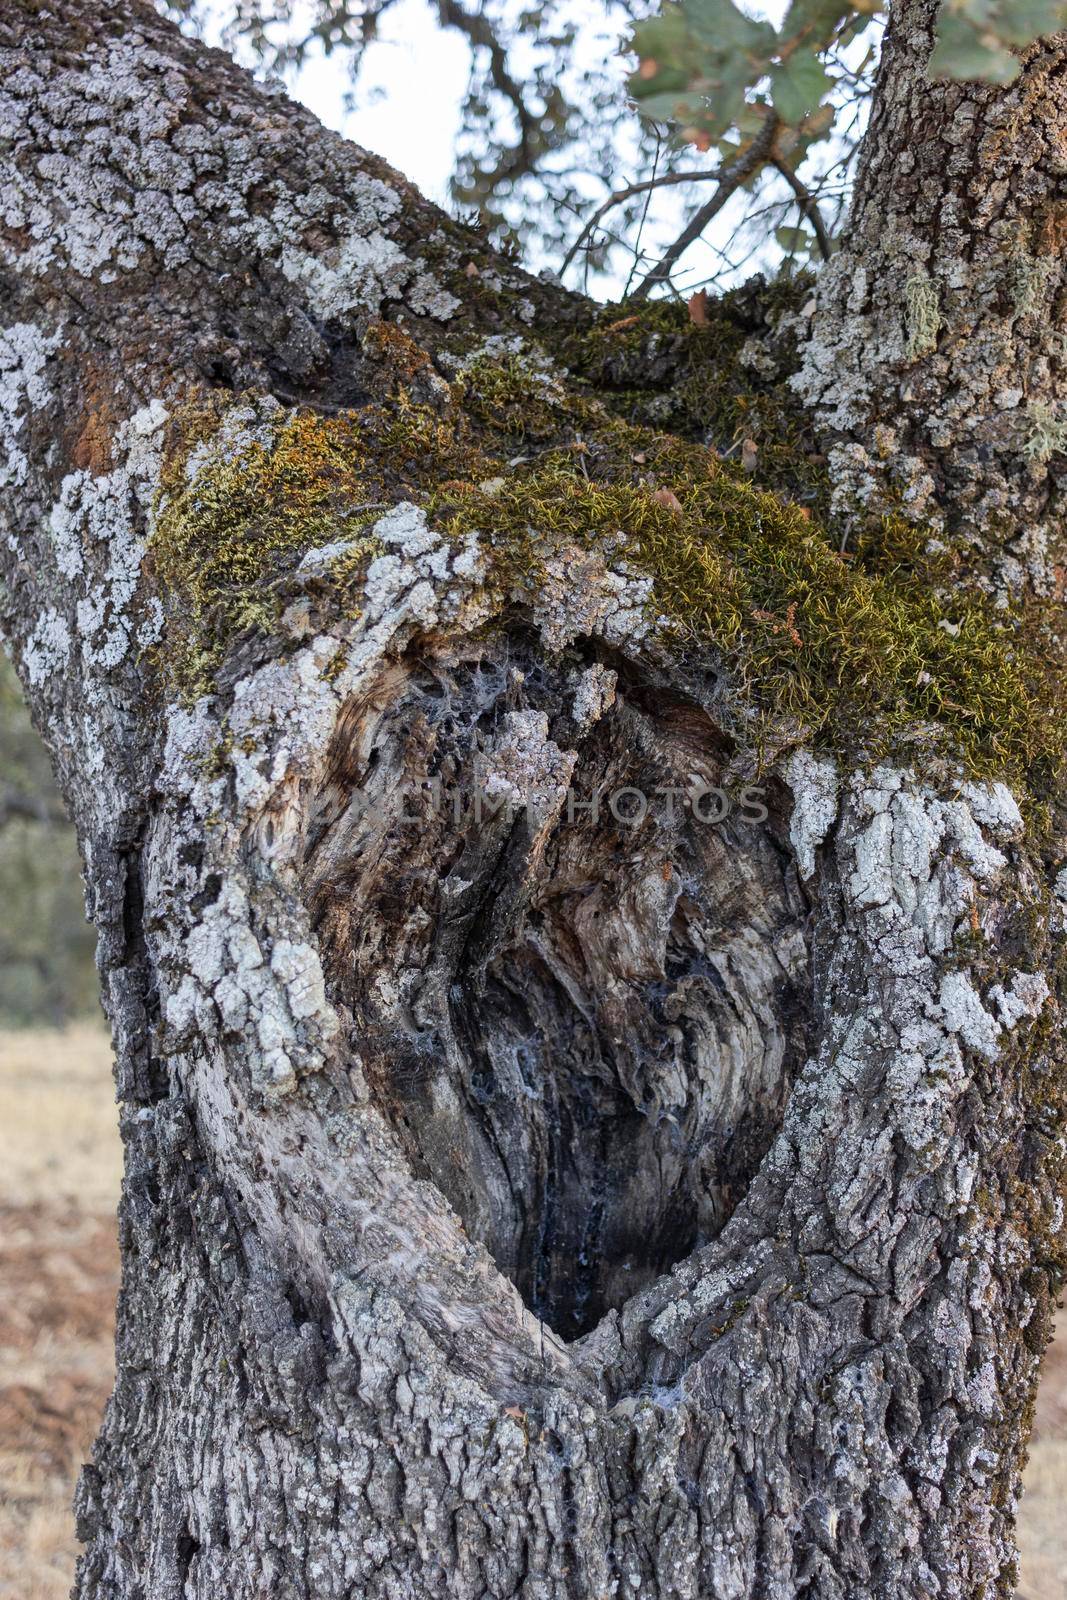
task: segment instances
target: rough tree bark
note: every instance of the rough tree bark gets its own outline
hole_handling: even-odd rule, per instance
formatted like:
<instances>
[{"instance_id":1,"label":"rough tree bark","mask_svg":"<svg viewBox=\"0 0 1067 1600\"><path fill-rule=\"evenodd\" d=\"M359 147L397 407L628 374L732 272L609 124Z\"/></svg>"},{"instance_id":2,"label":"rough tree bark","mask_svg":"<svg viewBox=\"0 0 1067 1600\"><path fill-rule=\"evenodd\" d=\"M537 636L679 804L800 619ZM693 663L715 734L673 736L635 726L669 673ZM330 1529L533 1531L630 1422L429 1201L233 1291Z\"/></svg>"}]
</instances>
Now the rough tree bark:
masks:
<instances>
[{"instance_id":1,"label":"rough tree bark","mask_svg":"<svg viewBox=\"0 0 1067 1600\"><path fill-rule=\"evenodd\" d=\"M939 755L851 761L772 714L762 769L739 732L741 687L724 654L656 626L657 582L630 559L626 519L600 545L562 540L531 515L537 582L501 579L488 507L511 504L505 478L441 490L480 498L481 528L434 514L424 464L495 370L485 428L507 424L518 372L530 415L565 413L569 383L537 348L592 327L595 309L521 273L420 199L397 175L131 0L13 1L4 13L0 621L78 827L115 1055L126 1157L116 1391L79 1492L81 1600L517 1596L852 1600L1009 1595L1014 1585L1013 1513L1033 1387L1059 1277L1064 1122L1055 1000L1067 885L1060 807ZM849 244L793 323L802 348L791 382L823 434L844 540L882 501L933 526L955 561L951 582L1026 609L1055 593L1063 351L1064 48L1036 48L1010 91L926 82L933 0L896 5ZM303 441L292 481L318 508L302 549L262 536L265 567L206 591L210 539L176 580L172 540L253 470L240 527L255 530L265 471ZM646 824L567 811L569 788L690 794ZM306 452L348 426L351 449L378 450L367 507L347 504L342 456ZM693 793L759 780L768 814L738 805L717 829L698 821ZM572 493L593 496L602 440L571 428ZM631 502L669 522L679 496L650 479ZM651 334L630 358L671 377L668 339ZM541 447L520 418L506 471L524 472ZM773 366L783 328L752 340L751 360ZM436 807L407 810L437 779L448 792Z\"/></svg>"}]
</instances>

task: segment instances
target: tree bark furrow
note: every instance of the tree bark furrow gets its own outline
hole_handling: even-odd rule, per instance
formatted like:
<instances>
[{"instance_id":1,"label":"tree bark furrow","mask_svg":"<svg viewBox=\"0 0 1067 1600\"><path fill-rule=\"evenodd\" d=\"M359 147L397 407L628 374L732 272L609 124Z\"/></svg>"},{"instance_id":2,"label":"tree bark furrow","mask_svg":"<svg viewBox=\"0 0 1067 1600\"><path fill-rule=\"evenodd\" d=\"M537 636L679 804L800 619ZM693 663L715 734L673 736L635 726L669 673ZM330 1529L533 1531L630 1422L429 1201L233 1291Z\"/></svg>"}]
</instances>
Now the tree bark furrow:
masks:
<instances>
[{"instance_id":1,"label":"tree bark furrow","mask_svg":"<svg viewBox=\"0 0 1067 1600\"><path fill-rule=\"evenodd\" d=\"M533 525L534 573L502 560L505 480L474 481L478 454L426 481L477 412L476 363L487 363L500 411L522 404L520 463L536 452L541 412L581 389L546 353L550 333L593 326L591 308L500 260L386 169L132 0L85 0L60 17L22 0L0 25L5 80L0 369L0 621L79 830L116 1065L126 1156L116 1390L79 1494L79 1600L595 1599L632 1593L667 1600L990 1600L1013 1590L1013 1520L1026 1423L1061 1263L1064 1114L1059 1009L1067 885L1058 793L1041 825L1033 793L952 759L864 758L812 744L795 716L774 720L762 769L745 742L743 687L694 627L660 627L658 594L626 525L585 544ZM1058 582L1059 318L1062 40L1036 47L1011 91L926 82L933 4L902 0L894 19L847 252L823 274L794 386L809 399L847 525L882 504L934 525L962 588L1040 601ZM164 532L196 521L231 480L245 521L231 552L202 542L180 588ZM582 494L598 461L573 412L565 447ZM365 444L364 496L325 418ZM635 820L592 794L657 800ZM682 516L680 496L662 486L647 514ZM729 814L709 822L697 801L722 789ZM260 491L287 462L281 511ZM476 528L456 512L476 494L488 509ZM796 627L754 608L745 626Z\"/></svg>"}]
</instances>

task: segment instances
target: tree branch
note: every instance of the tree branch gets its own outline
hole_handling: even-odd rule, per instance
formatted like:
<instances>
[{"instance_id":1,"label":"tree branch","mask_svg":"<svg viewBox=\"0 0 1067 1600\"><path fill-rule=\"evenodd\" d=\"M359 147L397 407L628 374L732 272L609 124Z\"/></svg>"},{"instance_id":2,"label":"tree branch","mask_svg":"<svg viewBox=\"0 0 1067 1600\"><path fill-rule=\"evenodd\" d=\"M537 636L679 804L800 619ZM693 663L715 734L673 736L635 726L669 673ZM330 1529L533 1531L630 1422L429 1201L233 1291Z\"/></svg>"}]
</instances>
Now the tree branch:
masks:
<instances>
[{"instance_id":1,"label":"tree branch","mask_svg":"<svg viewBox=\"0 0 1067 1600\"><path fill-rule=\"evenodd\" d=\"M744 152L729 166L723 170L715 194L697 212L686 227L668 248L658 263L641 282L631 298L642 302L658 284L668 281L674 266L691 244L695 242L737 189L770 159L778 126L777 112L769 108L762 130Z\"/></svg>"},{"instance_id":2,"label":"tree branch","mask_svg":"<svg viewBox=\"0 0 1067 1600\"><path fill-rule=\"evenodd\" d=\"M538 118L529 110L521 85L509 70L506 49L484 12L470 13L456 0L438 0L437 10L442 24L454 28L466 37L472 49L482 48L488 52L489 60L488 72L494 87L512 104L518 124L519 138L516 144L507 149L491 173L486 174L487 188L491 193L505 177L513 179L533 171L537 161L539 138Z\"/></svg>"},{"instance_id":3,"label":"tree branch","mask_svg":"<svg viewBox=\"0 0 1067 1600\"><path fill-rule=\"evenodd\" d=\"M823 259L828 261L832 253L832 243L817 203L814 197L787 163L776 157L771 163L790 186L800 205L802 211L812 223Z\"/></svg>"},{"instance_id":4,"label":"tree branch","mask_svg":"<svg viewBox=\"0 0 1067 1600\"><path fill-rule=\"evenodd\" d=\"M560 268L560 277L564 274L585 242L605 215L616 206L638 195L660 188L688 182L701 182L721 178L722 168L706 171L688 171L663 174L653 178L634 183L614 192L601 205L585 225L567 252Z\"/></svg>"}]
</instances>

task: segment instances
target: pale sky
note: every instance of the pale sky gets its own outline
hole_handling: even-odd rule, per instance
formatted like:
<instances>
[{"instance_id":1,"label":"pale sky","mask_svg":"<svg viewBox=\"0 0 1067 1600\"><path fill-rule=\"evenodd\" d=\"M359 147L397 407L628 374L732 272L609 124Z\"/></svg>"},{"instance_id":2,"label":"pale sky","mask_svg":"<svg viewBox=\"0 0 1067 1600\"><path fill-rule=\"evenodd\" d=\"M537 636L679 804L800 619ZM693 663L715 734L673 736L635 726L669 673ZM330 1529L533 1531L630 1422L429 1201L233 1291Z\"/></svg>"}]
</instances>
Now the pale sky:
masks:
<instances>
[{"instance_id":1,"label":"pale sky","mask_svg":"<svg viewBox=\"0 0 1067 1600\"><path fill-rule=\"evenodd\" d=\"M381 19L381 38L368 49L358 86L359 107L346 113L343 102L349 83L342 55L308 62L291 87L293 92L326 123L390 162L416 183L423 193L444 206L448 201L447 187L469 62L468 47L456 31L441 29L427 0L401 0Z\"/></svg>"},{"instance_id":2,"label":"pale sky","mask_svg":"<svg viewBox=\"0 0 1067 1600\"><path fill-rule=\"evenodd\" d=\"M342 106L346 77L338 59L307 64L293 88L297 98L316 111L321 119L390 162L413 180L426 195L442 204L447 203L447 185L469 58L467 46L454 30L441 29L427 0L402 0L382 18L380 41L370 46L359 88L360 98L368 101L347 116ZM788 7L789 0L743 4L742 10L778 24ZM593 23L603 17L603 6L589 3L587 10ZM371 103L368 92L373 85L385 92L377 103Z\"/></svg>"},{"instance_id":3,"label":"pale sky","mask_svg":"<svg viewBox=\"0 0 1067 1600\"><path fill-rule=\"evenodd\" d=\"M289 91L328 125L387 160L415 182L423 193L445 207L449 206L448 186L469 64L469 49L456 31L441 28L429 0L397 0L380 21L380 37L368 47L356 89L357 105L350 111L345 106L346 91L352 90L344 51L308 60L288 84ZM685 260L697 278L719 266L713 245L728 238L732 224L729 206L711 231L709 244L699 243ZM680 190L672 190L656 196L666 223L665 244L676 230L673 223L685 201ZM778 23L789 0L771 0L765 4L744 4L749 13ZM595 287L604 296L621 293L622 281L607 275ZM590 24L603 23L604 6L588 3ZM213 44L219 42L217 25L202 29ZM620 184L636 174L619 171ZM528 263L535 268L545 264L536 260ZM207 0L213 10L218 0Z\"/></svg>"}]
</instances>

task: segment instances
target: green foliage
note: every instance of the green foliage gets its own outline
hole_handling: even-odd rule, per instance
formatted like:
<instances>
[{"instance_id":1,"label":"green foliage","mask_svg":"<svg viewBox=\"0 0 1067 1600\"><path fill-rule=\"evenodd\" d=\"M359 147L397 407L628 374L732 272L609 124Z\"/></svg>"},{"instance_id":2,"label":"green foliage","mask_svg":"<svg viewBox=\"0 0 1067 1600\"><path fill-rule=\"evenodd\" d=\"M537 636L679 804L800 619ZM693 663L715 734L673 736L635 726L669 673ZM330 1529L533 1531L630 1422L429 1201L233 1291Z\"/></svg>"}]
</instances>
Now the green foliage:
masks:
<instances>
[{"instance_id":1,"label":"green foliage","mask_svg":"<svg viewBox=\"0 0 1067 1600\"><path fill-rule=\"evenodd\" d=\"M195 413L168 468L171 487L152 541L171 625L165 654L185 692L199 692L243 630L269 630L281 604L302 588L285 582L307 547L349 537L354 557L324 579L343 592L344 610L358 612L363 575L375 549L367 503L409 498L451 539L479 531L491 561L489 587L501 616L538 599L550 581L549 563L580 548L652 579L648 618L683 669L720 672L731 686L723 714L737 739L758 749L768 728L787 724L853 756L937 751L963 759L969 770L1047 778L1061 756L1063 732L1052 709L1062 699L1037 626L964 586L947 549L900 516L879 517L847 553L827 519L818 466L792 428L788 403L737 376L741 321L715 315L697 327L669 304L654 304L567 339L577 381L567 382L534 352L477 355L462 362L443 410L413 404L405 388L350 413L324 418L303 412L274 422L270 438L253 416L249 442L233 446L224 404ZM664 389L682 426L744 436L745 450L726 452L642 421L638 396L628 418L583 390L580 374L625 374L627 346L642 368L650 344L661 353ZM194 442L221 423L227 447L213 453ZM184 466L191 448L202 465L190 483Z\"/></svg>"},{"instance_id":2,"label":"green foliage","mask_svg":"<svg viewBox=\"0 0 1067 1600\"><path fill-rule=\"evenodd\" d=\"M961 79L981 79L1000 84L1010 83L1018 75L1020 62L1012 50L1023 50L1037 39L1062 29L1067 23L1067 5L1061 0L943 0L938 26L938 39L930 65L931 75Z\"/></svg>"},{"instance_id":3,"label":"green foliage","mask_svg":"<svg viewBox=\"0 0 1067 1600\"><path fill-rule=\"evenodd\" d=\"M633 29L633 46L641 61L630 88L646 116L676 124L696 143L718 145L725 158L754 133L753 110L772 106L784 131L790 132L789 159L795 164L814 142L832 131L840 101L836 78L826 65L886 9L878 0L793 0L779 28L748 18L732 0L667 0L660 14ZM1039 38L1067 26L1067 4L1062 0L943 0L930 70L932 76L1009 83L1019 72L1017 53Z\"/></svg>"},{"instance_id":4,"label":"green foliage","mask_svg":"<svg viewBox=\"0 0 1067 1600\"><path fill-rule=\"evenodd\" d=\"M780 28L748 18L732 0L668 0L659 16L635 26L632 42L641 62L630 89L647 116L680 124L693 138L718 145L725 155L752 129L751 102L773 106L782 124L795 131L802 146L828 132L835 114L827 102L835 84L823 61L826 52L855 36L857 20L866 20L882 8L873 4L857 6L842 0L794 0Z\"/></svg>"}]
</instances>

